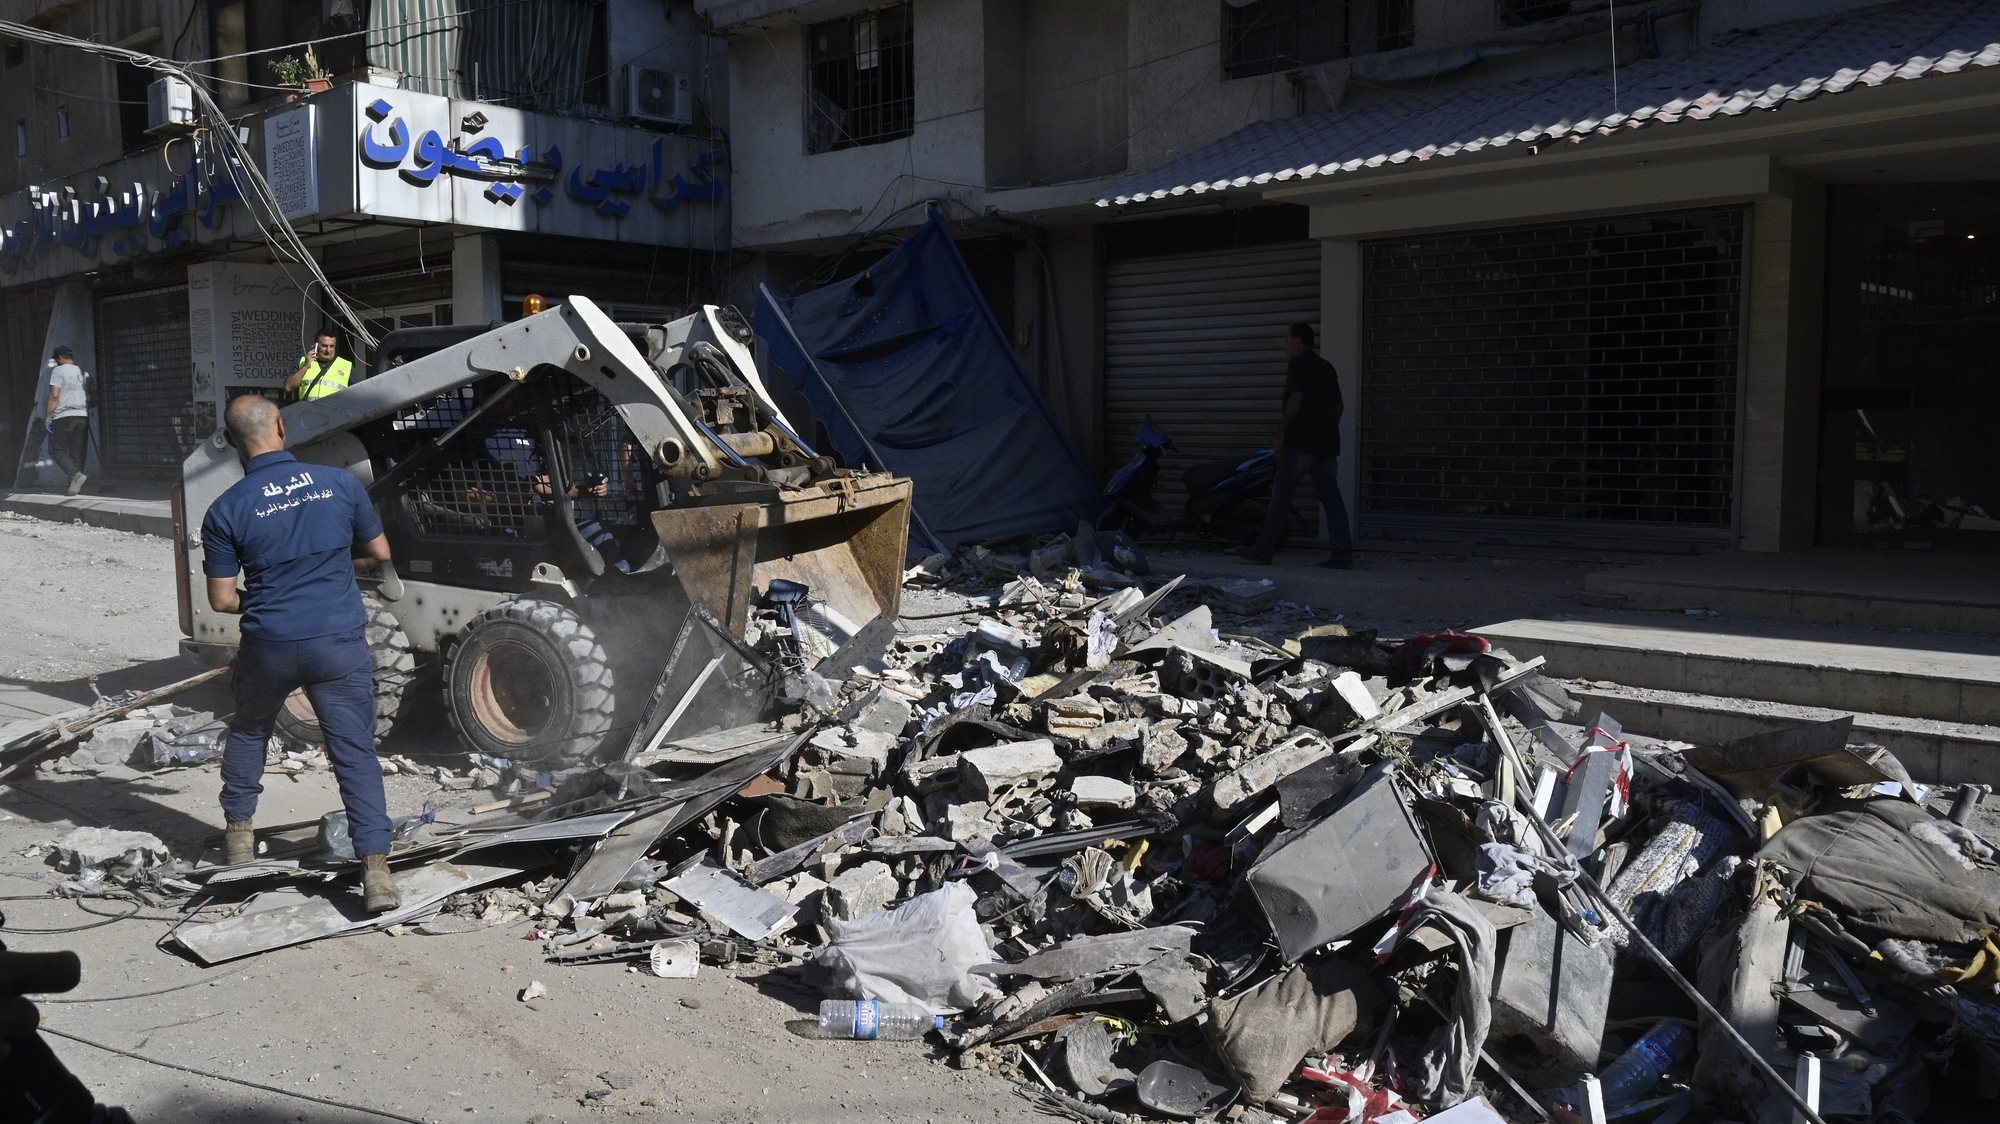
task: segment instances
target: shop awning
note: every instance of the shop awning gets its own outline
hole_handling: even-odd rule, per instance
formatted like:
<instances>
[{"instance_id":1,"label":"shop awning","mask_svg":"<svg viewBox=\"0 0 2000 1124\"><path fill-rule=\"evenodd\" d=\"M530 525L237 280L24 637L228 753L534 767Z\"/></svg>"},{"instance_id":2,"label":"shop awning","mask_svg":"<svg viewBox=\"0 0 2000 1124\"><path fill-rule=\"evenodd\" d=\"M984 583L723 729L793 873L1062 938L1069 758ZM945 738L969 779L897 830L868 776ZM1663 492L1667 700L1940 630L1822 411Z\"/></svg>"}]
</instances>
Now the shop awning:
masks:
<instances>
[{"instance_id":1,"label":"shop awning","mask_svg":"<svg viewBox=\"0 0 2000 1124\"><path fill-rule=\"evenodd\" d=\"M1345 171L1441 158L1494 147L1614 134L1649 126L1736 116L1835 93L2000 64L2000 5L1988 0L1927 0L1846 15L1727 33L1695 55L1637 60L1617 67L1615 99L1611 67L1448 93L1411 95L1393 101L1256 124L1126 182L1095 202L1104 206L1321 177Z\"/></svg>"}]
</instances>

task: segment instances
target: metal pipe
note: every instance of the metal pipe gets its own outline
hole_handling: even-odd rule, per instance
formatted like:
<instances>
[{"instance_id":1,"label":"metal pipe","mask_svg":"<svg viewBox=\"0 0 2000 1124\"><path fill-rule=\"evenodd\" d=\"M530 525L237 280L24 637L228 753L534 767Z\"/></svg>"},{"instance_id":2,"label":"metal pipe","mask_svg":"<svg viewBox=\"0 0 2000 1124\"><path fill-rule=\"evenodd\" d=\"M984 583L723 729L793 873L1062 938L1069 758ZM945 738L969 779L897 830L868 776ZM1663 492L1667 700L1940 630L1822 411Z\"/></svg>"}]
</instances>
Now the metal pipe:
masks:
<instances>
[{"instance_id":1,"label":"metal pipe","mask_svg":"<svg viewBox=\"0 0 2000 1124\"><path fill-rule=\"evenodd\" d=\"M766 430L744 433L727 433L719 435L722 442L738 455L744 457L762 457L774 455L778 449L776 438Z\"/></svg>"},{"instance_id":2,"label":"metal pipe","mask_svg":"<svg viewBox=\"0 0 2000 1124\"><path fill-rule=\"evenodd\" d=\"M1632 943L1682 990L1774 1088L1781 1092L1807 1124L1827 1124L1814 1106L1760 1054L1703 994L1674 967L1670 959L1648 939L1632 919L1588 872L1578 869L1576 884L1584 888L1612 919L1624 927ZM1530 803L1528 819L1552 854L1566 854L1566 849L1547 824L1533 815ZM1503 734L1503 745L1511 751L1511 743L1505 743Z\"/></svg>"}]
</instances>

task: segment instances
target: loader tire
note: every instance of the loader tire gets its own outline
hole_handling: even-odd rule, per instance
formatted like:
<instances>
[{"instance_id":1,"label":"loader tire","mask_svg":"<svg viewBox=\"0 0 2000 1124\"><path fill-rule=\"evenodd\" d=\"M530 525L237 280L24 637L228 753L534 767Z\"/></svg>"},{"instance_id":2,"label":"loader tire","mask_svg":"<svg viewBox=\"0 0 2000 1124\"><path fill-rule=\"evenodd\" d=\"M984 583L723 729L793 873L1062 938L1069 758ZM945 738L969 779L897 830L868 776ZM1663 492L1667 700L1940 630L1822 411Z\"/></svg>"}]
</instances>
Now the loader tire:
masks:
<instances>
[{"instance_id":1,"label":"loader tire","mask_svg":"<svg viewBox=\"0 0 2000 1124\"><path fill-rule=\"evenodd\" d=\"M543 600L519 599L499 604L472 619L449 643L442 666L448 716L454 728L474 751L526 763L555 766L586 762L602 745L612 731L615 703L610 660L594 631L567 606Z\"/></svg>"},{"instance_id":2,"label":"loader tire","mask_svg":"<svg viewBox=\"0 0 2000 1124\"><path fill-rule=\"evenodd\" d=\"M385 604L373 596L363 596L367 616L365 634L369 649L376 691L376 715L375 738L378 744L394 730L417 675L417 663L413 646L397 620ZM279 711L275 731L287 743L300 749L324 745L324 736L312 706L302 689L293 691Z\"/></svg>"}]
</instances>

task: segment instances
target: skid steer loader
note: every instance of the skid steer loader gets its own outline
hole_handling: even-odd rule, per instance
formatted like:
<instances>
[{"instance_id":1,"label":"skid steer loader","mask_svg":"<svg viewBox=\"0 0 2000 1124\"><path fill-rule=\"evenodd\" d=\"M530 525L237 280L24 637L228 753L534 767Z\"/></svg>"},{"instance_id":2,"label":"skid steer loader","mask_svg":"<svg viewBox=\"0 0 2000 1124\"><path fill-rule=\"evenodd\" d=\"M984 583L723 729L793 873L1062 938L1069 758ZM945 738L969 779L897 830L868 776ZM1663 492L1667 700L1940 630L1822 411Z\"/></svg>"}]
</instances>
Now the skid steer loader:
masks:
<instances>
[{"instance_id":1,"label":"skid steer loader","mask_svg":"<svg viewBox=\"0 0 2000 1124\"><path fill-rule=\"evenodd\" d=\"M375 374L338 394L284 407L289 450L302 461L349 469L369 487L396 560L363 582L378 685L378 737L425 705L440 702L468 749L546 768L581 764L625 746L648 706L658 704L669 654L685 646L693 614L726 630L717 647L802 663L796 630L767 627L774 601L787 623L807 602L821 650L835 650L875 620L897 615L910 509L911 482L882 473L843 469L805 444L768 393L751 356L752 333L734 309L712 306L666 325L618 325L584 297L499 327L412 329L385 338ZM182 650L212 664L234 656L238 618L208 610L198 534L206 510L243 472L219 431L186 459L174 506ZM675 707L676 733L754 722L770 701L729 697L725 675L710 685L711 720ZM280 719L280 730L313 741L310 706L297 694Z\"/></svg>"}]
</instances>

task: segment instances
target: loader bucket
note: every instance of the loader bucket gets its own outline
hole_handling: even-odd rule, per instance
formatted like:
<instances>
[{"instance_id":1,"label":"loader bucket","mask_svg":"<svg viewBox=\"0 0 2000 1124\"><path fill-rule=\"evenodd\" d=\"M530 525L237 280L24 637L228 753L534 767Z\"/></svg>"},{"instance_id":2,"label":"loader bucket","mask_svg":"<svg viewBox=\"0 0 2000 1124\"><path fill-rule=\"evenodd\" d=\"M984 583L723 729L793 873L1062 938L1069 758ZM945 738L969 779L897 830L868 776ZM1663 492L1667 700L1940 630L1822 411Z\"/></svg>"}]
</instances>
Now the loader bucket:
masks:
<instances>
[{"instance_id":1,"label":"loader bucket","mask_svg":"<svg viewBox=\"0 0 2000 1124\"><path fill-rule=\"evenodd\" d=\"M753 604L774 578L805 583L833 626L832 638L841 643L878 615L894 619L898 613L910 515L911 481L884 473L830 481L765 502L678 507L653 512L652 523L689 598L707 608L739 638L744 634Z\"/></svg>"}]
</instances>

